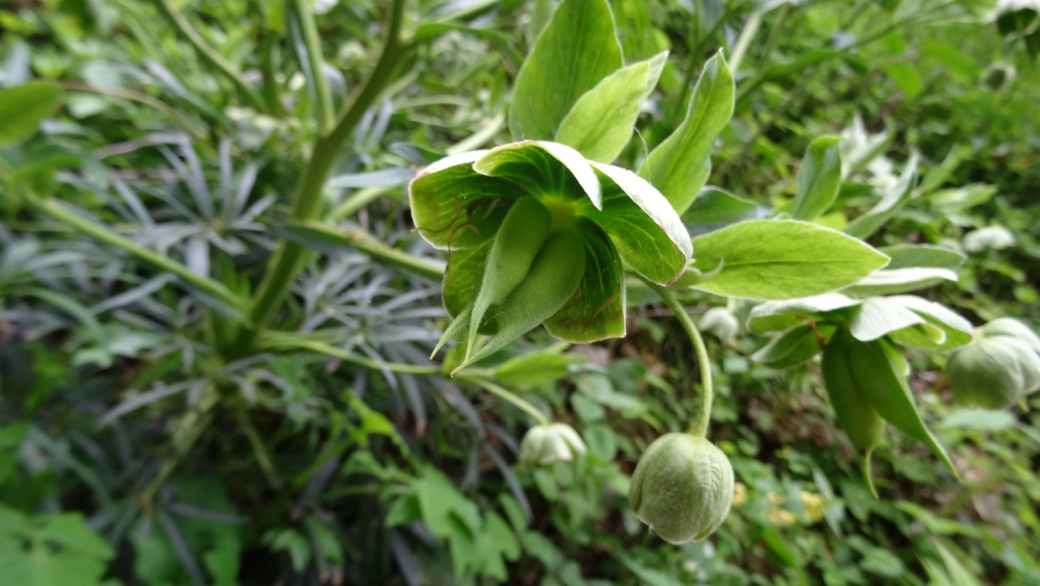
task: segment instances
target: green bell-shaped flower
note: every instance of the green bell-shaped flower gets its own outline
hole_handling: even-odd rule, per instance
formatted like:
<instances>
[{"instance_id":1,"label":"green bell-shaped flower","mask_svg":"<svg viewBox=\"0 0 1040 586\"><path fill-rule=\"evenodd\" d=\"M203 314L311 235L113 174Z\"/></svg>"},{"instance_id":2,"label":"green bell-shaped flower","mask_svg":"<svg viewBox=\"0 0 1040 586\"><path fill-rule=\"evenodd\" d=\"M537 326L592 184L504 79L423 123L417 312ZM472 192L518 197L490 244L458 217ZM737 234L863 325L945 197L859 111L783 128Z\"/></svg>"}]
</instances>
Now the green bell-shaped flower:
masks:
<instances>
[{"instance_id":1,"label":"green bell-shaped flower","mask_svg":"<svg viewBox=\"0 0 1040 586\"><path fill-rule=\"evenodd\" d=\"M637 465L631 480L628 501L639 519L648 525L663 539L674 544L703 540L719 527L729 512L734 492L734 474L728 459L723 452L706 439L683 433L669 433L659 438L649 446Z\"/></svg>"},{"instance_id":2,"label":"green bell-shaped flower","mask_svg":"<svg viewBox=\"0 0 1040 586\"><path fill-rule=\"evenodd\" d=\"M437 349L450 337L469 331L462 367L487 356L542 323L553 336L569 342L583 343L625 335L625 292L623 258L632 269L656 283L670 283L682 275L691 258L692 245L687 231L666 198L645 180L625 169L585 159L579 152L563 144L543 141L521 141L492 149L451 156L424 168L408 186L413 219L419 233L433 246L450 251L443 287L444 306L453 320ZM492 335L484 347L476 347L477 333Z\"/></svg>"},{"instance_id":3,"label":"green bell-shaped flower","mask_svg":"<svg viewBox=\"0 0 1040 586\"><path fill-rule=\"evenodd\" d=\"M519 460L521 464L538 465L545 465L560 461L569 461L588 452L586 446L579 435L571 426L562 423L541 424L531 428L525 435L520 445Z\"/></svg>"},{"instance_id":4,"label":"green bell-shaped flower","mask_svg":"<svg viewBox=\"0 0 1040 586\"><path fill-rule=\"evenodd\" d=\"M946 368L956 404L964 406L977 406L987 409L1002 409L1014 404L1027 394L1040 389L1040 338L1021 322L1010 318L999 318L977 329L975 341L954 351L949 357Z\"/></svg>"}]
</instances>

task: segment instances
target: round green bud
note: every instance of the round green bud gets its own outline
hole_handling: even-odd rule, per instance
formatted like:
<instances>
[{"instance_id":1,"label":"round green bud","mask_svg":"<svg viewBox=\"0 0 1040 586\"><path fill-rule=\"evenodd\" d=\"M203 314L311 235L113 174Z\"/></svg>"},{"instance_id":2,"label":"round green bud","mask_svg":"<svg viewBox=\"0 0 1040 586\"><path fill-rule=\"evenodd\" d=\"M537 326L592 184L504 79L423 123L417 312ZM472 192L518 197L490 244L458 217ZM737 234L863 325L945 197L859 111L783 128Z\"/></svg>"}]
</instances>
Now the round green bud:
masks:
<instances>
[{"instance_id":1,"label":"round green bud","mask_svg":"<svg viewBox=\"0 0 1040 586\"><path fill-rule=\"evenodd\" d=\"M1013 318L1008 318L1004 317L995 319L989 322L977 330L978 335L985 338L1000 337L1006 337L1015 339L1025 344L1034 351L1040 353L1040 338L1030 328L1020 321Z\"/></svg>"},{"instance_id":2,"label":"round green bud","mask_svg":"<svg viewBox=\"0 0 1040 586\"><path fill-rule=\"evenodd\" d=\"M988 337L982 335L975 342L957 349L948 359L946 370L950 381L955 403L962 406L977 406L987 409L1002 409L1014 404L1024 396L1040 387L1040 356L1024 343L1011 337L1001 336Z\"/></svg>"},{"instance_id":3,"label":"round green bud","mask_svg":"<svg viewBox=\"0 0 1040 586\"><path fill-rule=\"evenodd\" d=\"M705 438L682 433L669 433L659 438L649 446L637 465L631 480L629 502L637 517L663 539L674 544L703 540L719 527L729 512L734 492L734 473L726 455Z\"/></svg>"},{"instance_id":4,"label":"round green bud","mask_svg":"<svg viewBox=\"0 0 1040 586\"><path fill-rule=\"evenodd\" d=\"M519 460L521 464L534 464L545 465L560 461L569 461L586 453L587 449L581 438L571 426L561 423L534 426L526 433L520 445Z\"/></svg>"}]
</instances>

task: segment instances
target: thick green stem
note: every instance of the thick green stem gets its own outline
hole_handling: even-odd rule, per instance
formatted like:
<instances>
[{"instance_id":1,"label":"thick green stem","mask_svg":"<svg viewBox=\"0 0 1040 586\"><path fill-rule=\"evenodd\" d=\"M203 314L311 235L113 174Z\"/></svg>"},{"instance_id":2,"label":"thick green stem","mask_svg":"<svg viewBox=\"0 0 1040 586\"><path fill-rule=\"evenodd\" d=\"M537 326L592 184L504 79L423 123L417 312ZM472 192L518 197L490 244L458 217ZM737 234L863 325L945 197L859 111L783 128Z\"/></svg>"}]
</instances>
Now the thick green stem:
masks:
<instances>
[{"instance_id":1,"label":"thick green stem","mask_svg":"<svg viewBox=\"0 0 1040 586\"><path fill-rule=\"evenodd\" d=\"M363 115L393 78L398 66L410 48L401 40L404 0L394 0L387 40L378 62L331 132L317 141L297 192L291 220L299 222L314 219L320 208L322 190L332 165L342 146ZM240 345L246 347L252 344L259 328L263 328L270 320L299 272L307 249L294 242L283 240L270 262L267 274L259 289L249 317L254 327L250 329Z\"/></svg>"},{"instance_id":2,"label":"thick green stem","mask_svg":"<svg viewBox=\"0 0 1040 586\"><path fill-rule=\"evenodd\" d=\"M267 111L266 104L257 92L246 83L236 68L207 43L200 33L191 24L168 0L155 0L161 12L190 43L205 61L218 70L235 85L236 89L245 97L254 108L261 112Z\"/></svg>"},{"instance_id":3,"label":"thick green stem","mask_svg":"<svg viewBox=\"0 0 1040 586\"><path fill-rule=\"evenodd\" d=\"M260 347L266 349L293 349L308 350L339 359L346 362L372 369L379 370L383 369L398 373L422 375L442 375L441 368L388 362L382 362L353 354L335 346L321 341L304 338L291 334L284 334L273 332L267 332L259 341Z\"/></svg>"},{"instance_id":4,"label":"thick green stem","mask_svg":"<svg viewBox=\"0 0 1040 586\"><path fill-rule=\"evenodd\" d=\"M293 5L300 26L300 30L306 50L309 67L313 83L312 89L315 99L314 109L318 125L319 134L323 136L329 131L334 121L334 108L328 82L324 74L323 68L324 60L313 12L313 6L311 0L295 0Z\"/></svg>"},{"instance_id":5,"label":"thick green stem","mask_svg":"<svg viewBox=\"0 0 1040 586\"><path fill-rule=\"evenodd\" d=\"M672 293L662 286L644 280L661 298L664 302L674 313L686 331L694 347L699 369L701 374L702 392L702 402L698 413L689 430L690 434L700 437L705 437L709 426L713 397L713 387L711 365L706 346L696 326L685 309Z\"/></svg>"},{"instance_id":6,"label":"thick green stem","mask_svg":"<svg viewBox=\"0 0 1040 586\"><path fill-rule=\"evenodd\" d=\"M516 406L536 419L540 425L547 425L551 422L541 412L532 405L515 394L487 380L477 377L471 377L464 374L458 377L460 382L465 382L476 385Z\"/></svg>"},{"instance_id":7,"label":"thick green stem","mask_svg":"<svg viewBox=\"0 0 1040 586\"><path fill-rule=\"evenodd\" d=\"M63 207L52 199L30 195L27 199L34 208L104 243L123 249L132 255L162 270L175 274L192 286L239 312L243 312L243 300L222 284L216 281L193 272L186 266L168 257L119 235L107 228L90 221Z\"/></svg>"}]
</instances>

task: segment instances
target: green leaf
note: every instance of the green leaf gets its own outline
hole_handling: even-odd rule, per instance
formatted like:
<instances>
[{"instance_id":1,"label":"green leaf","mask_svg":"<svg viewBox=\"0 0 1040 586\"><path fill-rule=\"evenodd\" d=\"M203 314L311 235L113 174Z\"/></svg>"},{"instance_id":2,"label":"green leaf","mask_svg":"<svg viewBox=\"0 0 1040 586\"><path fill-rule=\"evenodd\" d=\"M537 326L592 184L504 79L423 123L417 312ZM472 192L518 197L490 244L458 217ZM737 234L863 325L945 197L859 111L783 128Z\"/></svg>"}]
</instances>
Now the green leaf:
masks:
<instances>
[{"instance_id":1,"label":"green leaf","mask_svg":"<svg viewBox=\"0 0 1040 586\"><path fill-rule=\"evenodd\" d=\"M565 0L557 9L549 23L542 32L517 77L509 110L509 128L514 140L529 139L553 140L561 124L579 98L623 65L620 45L616 38L613 18L607 0Z\"/></svg>"},{"instance_id":2,"label":"green leaf","mask_svg":"<svg viewBox=\"0 0 1040 586\"><path fill-rule=\"evenodd\" d=\"M887 74L903 93L906 99L910 101L920 94L923 89L923 83L920 76L912 66L906 63L892 63L883 68Z\"/></svg>"},{"instance_id":3,"label":"green leaf","mask_svg":"<svg viewBox=\"0 0 1040 586\"><path fill-rule=\"evenodd\" d=\"M875 340L895 331L927 323L921 316L899 304L882 297L867 298L859 307L854 314L850 323L850 329L854 338L863 341ZM937 343L942 343L945 339L945 333L940 329L929 325L930 334Z\"/></svg>"},{"instance_id":4,"label":"green leaf","mask_svg":"<svg viewBox=\"0 0 1040 586\"><path fill-rule=\"evenodd\" d=\"M626 331L625 310L626 304L624 268L615 245L602 229L586 219L578 231L584 245L585 257L584 274L575 300L564 307L544 323L547 330L557 338L577 343L586 343L613 337L623 337Z\"/></svg>"},{"instance_id":5,"label":"green leaf","mask_svg":"<svg viewBox=\"0 0 1040 586\"><path fill-rule=\"evenodd\" d=\"M816 138L809 145L797 175L797 192L789 212L794 219L811 221L831 207L837 196L841 180L841 170L840 143L843 137L826 135Z\"/></svg>"},{"instance_id":6,"label":"green leaf","mask_svg":"<svg viewBox=\"0 0 1040 586\"><path fill-rule=\"evenodd\" d=\"M609 163L618 157L630 139L642 104L654 89L662 71L668 55L667 50L650 59L627 66L608 76L581 97L563 120L555 137L555 141L573 147L590 160Z\"/></svg>"},{"instance_id":7,"label":"green leaf","mask_svg":"<svg viewBox=\"0 0 1040 586\"><path fill-rule=\"evenodd\" d=\"M846 234L862 239L866 239L879 229L885 223L910 199L916 182L918 157L914 152L906 166L897 183L888 190L874 207L848 224L843 230Z\"/></svg>"},{"instance_id":8,"label":"green leaf","mask_svg":"<svg viewBox=\"0 0 1040 586\"><path fill-rule=\"evenodd\" d=\"M829 293L821 295L798 299L765 302L754 307L750 312L747 325L748 330L753 333L760 333L786 329L804 322L806 318L818 318L853 307L858 306L862 301L850 298L840 293Z\"/></svg>"},{"instance_id":9,"label":"green leaf","mask_svg":"<svg viewBox=\"0 0 1040 586\"><path fill-rule=\"evenodd\" d=\"M925 268L942 268L957 271L963 264L966 257L959 252L939 246L929 245L898 244L879 248L879 250L890 257L891 262L886 266L886 270L920 267Z\"/></svg>"},{"instance_id":10,"label":"green leaf","mask_svg":"<svg viewBox=\"0 0 1040 586\"><path fill-rule=\"evenodd\" d=\"M14 145L23 142L36 133L39 123L54 114L62 103L62 90L60 86L50 82L32 81L22 85L0 90L0 146Z\"/></svg>"},{"instance_id":11,"label":"green leaf","mask_svg":"<svg viewBox=\"0 0 1040 586\"><path fill-rule=\"evenodd\" d=\"M682 221L693 236L706 234L737 222L761 218L766 215L767 210L750 201L736 196L717 187L708 186L703 188L693 202L682 215Z\"/></svg>"},{"instance_id":12,"label":"green leaf","mask_svg":"<svg viewBox=\"0 0 1040 586\"><path fill-rule=\"evenodd\" d=\"M729 122L734 109L734 84L732 75L721 53L718 53L707 62L693 92L686 117L681 125L663 142L654 149L639 169L639 175L646 179L660 191L680 215L688 208L703 186L710 172L710 157L716 138Z\"/></svg>"},{"instance_id":13,"label":"green leaf","mask_svg":"<svg viewBox=\"0 0 1040 586\"><path fill-rule=\"evenodd\" d=\"M1015 415L1006 410L995 411L994 410L974 409L960 409L949 414L940 422L940 427L947 428L998 431L1012 428L1016 426L1017 422Z\"/></svg>"},{"instance_id":14,"label":"green leaf","mask_svg":"<svg viewBox=\"0 0 1040 586\"><path fill-rule=\"evenodd\" d=\"M780 369L789 368L806 362L814 357L821 351L815 330L809 324L796 326L778 335L751 356L752 360L769 368Z\"/></svg>"},{"instance_id":15,"label":"green leaf","mask_svg":"<svg viewBox=\"0 0 1040 586\"><path fill-rule=\"evenodd\" d=\"M532 387L552 382L566 377L570 371L570 365L584 361L584 357L576 354L562 354L548 350L513 358L505 362L495 370L494 376L498 381L520 387Z\"/></svg>"},{"instance_id":16,"label":"green leaf","mask_svg":"<svg viewBox=\"0 0 1040 586\"><path fill-rule=\"evenodd\" d=\"M594 163L595 169L601 173L603 188L603 207L600 213L587 214L588 218L604 229L622 256L636 271L651 280L661 284L670 283L681 276L692 255L692 245L688 233L675 212L661 193L649 183L634 173L619 167Z\"/></svg>"},{"instance_id":17,"label":"green leaf","mask_svg":"<svg viewBox=\"0 0 1040 586\"><path fill-rule=\"evenodd\" d=\"M950 269L940 268L914 268L890 269L886 268L872 273L844 290L845 293L862 296L869 295L882 295L909 292L931 286L943 280L958 281L958 274Z\"/></svg>"},{"instance_id":18,"label":"green leaf","mask_svg":"<svg viewBox=\"0 0 1040 586\"><path fill-rule=\"evenodd\" d=\"M831 229L800 221L753 220L735 224L695 239L694 245L698 255L693 266L702 271L708 271L722 265L722 270L716 275L694 287L718 295L766 299L789 299L818 295L850 285L888 262L887 257L863 242Z\"/></svg>"},{"instance_id":19,"label":"green leaf","mask_svg":"<svg viewBox=\"0 0 1040 586\"><path fill-rule=\"evenodd\" d=\"M945 340L937 345L932 338L921 339L917 337L911 337L912 332L897 332L892 335L896 341L906 345L928 349L952 349L969 343L974 339L972 323L944 306L919 297L906 295L886 297L889 302L897 304L914 312L923 317L929 324L942 330L945 334Z\"/></svg>"}]
</instances>

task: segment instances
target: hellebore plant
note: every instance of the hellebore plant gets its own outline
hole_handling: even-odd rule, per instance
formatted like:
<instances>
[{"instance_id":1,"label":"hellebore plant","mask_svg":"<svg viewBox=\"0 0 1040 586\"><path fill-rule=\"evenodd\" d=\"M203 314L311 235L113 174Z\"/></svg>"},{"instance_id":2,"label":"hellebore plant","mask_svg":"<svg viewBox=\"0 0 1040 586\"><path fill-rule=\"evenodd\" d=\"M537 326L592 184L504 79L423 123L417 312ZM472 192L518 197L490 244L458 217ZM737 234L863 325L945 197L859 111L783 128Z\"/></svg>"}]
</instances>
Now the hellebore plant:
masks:
<instances>
[{"instance_id":1,"label":"hellebore plant","mask_svg":"<svg viewBox=\"0 0 1040 586\"><path fill-rule=\"evenodd\" d=\"M1021 322L1011 318L998 318L975 330L975 341L954 351L949 357L946 368L956 404L966 406L977 406L987 409L1002 409L1014 404L1030 393L1040 388L1040 338Z\"/></svg>"},{"instance_id":2,"label":"hellebore plant","mask_svg":"<svg viewBox=\"0 0 1040 586\"><path fill-rule=\"evenodd\" d=\"M452 320L433 354L451 337L467 332L463 359L456 371L487 356L542 323L552 335L564 341L585 343L625 335L625 287L623 259L638 274L657 285L673 282L682 275L692 255L691 238L671 205L649 182L623 168L588 160L570 146L546 141L522 141L487 150L454 155L430 165L411 182L409 190L413 219L419 233L432 245L449 251L448 267L443 282L443 302ZM476 343L480 333L492 336L482 347Z\"/></svg>"}]
</instances>

